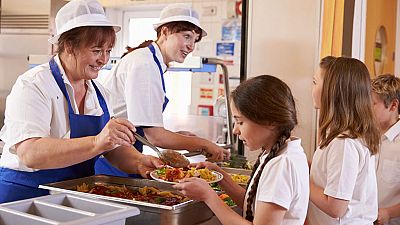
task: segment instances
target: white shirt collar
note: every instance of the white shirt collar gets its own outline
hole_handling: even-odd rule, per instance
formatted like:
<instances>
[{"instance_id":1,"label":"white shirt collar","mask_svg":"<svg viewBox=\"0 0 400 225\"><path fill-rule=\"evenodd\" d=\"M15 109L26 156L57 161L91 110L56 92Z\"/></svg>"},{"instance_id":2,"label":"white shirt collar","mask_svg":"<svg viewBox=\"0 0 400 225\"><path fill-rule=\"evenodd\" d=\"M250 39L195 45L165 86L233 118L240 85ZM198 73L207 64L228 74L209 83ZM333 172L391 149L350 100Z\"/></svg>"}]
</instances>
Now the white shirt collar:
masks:
<instances>
[{"instance_id":1,"label":"white shirt collar","mask_svg":"<svg viewBox=\"0 0 400 225\"><path fill-rule=\"evenodd\" d=\"M283 150L279 152L279 156L280 155L286 152L292 153L297 152L304 152L302 149L301 143L301 139L297 137L292 136L286 141L286 145ZM265 151L264 152L262 155L262 157L264 157L268 155L270 153Z\"/></svg>"},{"instance_id":2,"label":"white shirt collar","mask_svg":"<svg viewBox=\"0 0 400 225\"><path fill-rule=\"evenodd\" d=\"M393 126L389 128L389 130L383 135L391 142L393 142L396 137L400 134L400 120L398 120Z\"/></svg>"},{"instance_id":3,"label":"white shirt collar","mask_svg":"<svg viewBox=\"0 0 400 225\"><path fill-rule=\"evenodd\" d=\"M56 63L57 63L59 69L63 80L66 85L66 88L68 92L72 107L74 108L74 112L77 113L79 112L78 107L75 101L74 95L74 91L73 87L70 82L61 63L58 53L54 58ZM87 90L87 94L95 93L95 90L91 80L85 80L85 84L86 84L88 88Z\"/></svg>"},{"instance_id":4,"label":"white shirt collar","mask_svg":"<svg viewBox=\"0 0 400 225\"><path fill-rule=\"evenodd\" d=\"M65 84L68 84L71 88L72 86L67 76L66 75L65 71L62 65L58 54L55 57L55 62L56 62L58 66L62 77ZM91 82L89 81L91 80L85 80L85 82L88 86L89 88L93 88L93 86Z\"/></svg>"},{"instance_id":5,"label":"white shirt collar","mask_svg":"<svg viewBox=\"0 0 400 225\"><path fill-rule=\"evenodd\" d=\"M167 66L164 61L163 58L161 51L158 45L154 42L152 42L153 47L154 46L156 54L156 56L158 59L161 65L162 71L165 73L167 69Z\"/></svg>"}]
</instances>

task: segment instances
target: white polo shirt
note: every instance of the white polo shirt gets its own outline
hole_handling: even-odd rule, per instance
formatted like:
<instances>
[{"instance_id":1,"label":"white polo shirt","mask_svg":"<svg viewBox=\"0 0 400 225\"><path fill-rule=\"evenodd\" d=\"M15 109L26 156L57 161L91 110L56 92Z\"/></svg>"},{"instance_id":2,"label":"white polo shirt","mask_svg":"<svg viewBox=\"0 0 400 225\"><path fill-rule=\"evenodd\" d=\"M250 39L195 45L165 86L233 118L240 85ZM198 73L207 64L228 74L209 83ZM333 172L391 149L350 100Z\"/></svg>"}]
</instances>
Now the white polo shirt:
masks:
<instances>
[{"instance_id":1,"label":"white polo shirt","mask_svg":"<svg viewBox=\"0 0 400 225\"><path fill-rule=\"evenodd\" d=\"M5 120L4 125L0 132L0 137L5 143L0 161L0 167L4 167L12 169L31 172L38 170L27 167L21 163L15 151L14 145L29 138L38 137L70 138L70 133L67 101L52 75L49 67L49 63L45 63L29 70L23 74L19 76L10 93L6 100ZM88 88L85 99L84 108L84 114L99 116L103 113L94 88L91 81L86 81ZM71 104L75 112L78 112L78 108L74 98L74 91L62 67L58 55L54 58L60 70L70 98ZM109 99L109 95L101 85L95 81L98 88L106 101ZM112 110L108 108L110 115L112 115Z\"/></svg>"},{"instance_id":2,"label":"white polo shirt","mask_svg":"<svg viewBox=\"0 0 400 225\"><path fill-rule=\"evenodd\" d=\"M112 93L111 102L113 110L116 116L122 118L126 118L131 122L137 126L152 126L163 127L163 123L162 108L164 101L165 94L162 87L162 82L159 68L155 62L152 54L149 48L145 47L136 50L123 57L119 63L112 68L111 73L103 82L104 86ZM166 71L166 67L158 45L153 42L152 44L155 48L156 56L160 62L163 71Z\"/></svg>"},{"instance_id":3,"label":"white polo shirt","mask_svg":"<svg viewBox=\"0 0 400 225\"><path fill-rule=\"evenodd\" d=\"M382 136L381 149L379 153L376 158L376 170L378 190L378 202L379 208L384 208L392 206L400 203L400 119ZM397 217L390 220L388 224L392 225L396 224L400 224L400 217Z\"/></svg>"},{"instance_id":4,"label":"white polo shirt","mask_svg":"<svg viewBox=\"0 0 400 225\"><path fill-rule=\"evenodd\" d=\"M283 219L282 224L287 225L303 225L306 216L309 197L309 171L306 156L302 147L300 139L293 139L295 140L288 141L286 146L279 155L270 160L265 166L260 178L255 198L255 202L259 201L264 202L273 203L287 209ZM243 216L246 213L248 192L247 193L244 201ZM263 154L260 165L264 162L268 154ZM256 203L253 203L253 216L257 210ZM254 176L249 185L253 184ZM256 170L255 174L257 174L260 168L260 167Z\"/></svg>"},{"instance_id":5,"label":"white polo shirt","mask_svg":"<svg viewBox=\"0 0 400 225\"><path fill-rule=\"evenodd\" d=\"M345 215L341 218L333 218L323 212L310 201L308 213L308 224L313 225L355 224L362 224L364 225L371 224L377 219L377 190L375 170L375 157L370 155L369 149L363 144L360 139L340 138L334 138L325 149L318 148L313 157L310 175L315 184L323 188L324 194L332 197L349 201L348 207Z\"/></svg>"}]
</instances>

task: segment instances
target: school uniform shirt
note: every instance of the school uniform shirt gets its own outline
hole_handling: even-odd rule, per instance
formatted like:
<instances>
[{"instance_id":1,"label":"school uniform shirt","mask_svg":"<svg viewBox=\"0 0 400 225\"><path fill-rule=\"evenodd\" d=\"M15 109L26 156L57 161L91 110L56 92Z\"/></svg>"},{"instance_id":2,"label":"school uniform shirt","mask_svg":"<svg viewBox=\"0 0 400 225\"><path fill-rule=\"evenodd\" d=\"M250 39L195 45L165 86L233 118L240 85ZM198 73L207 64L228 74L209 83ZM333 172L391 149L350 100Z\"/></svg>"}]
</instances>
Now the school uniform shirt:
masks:
<instances>
[{"instance_id":1,"label":"school uniform shirt","mask_svg":"<svg viewBox=\"0 0 400 225\"><path fill-rule=\"evenodd\" d=\"M368 148L362 143L360 139L340 138L335 138L323 149L318 148L315 153L313 159L310 173L310 177L315 184L323 188L325 195L336 198L349 201L347 210L342 218L333 218L323 212L310 201L308 213L308 225L315 225L354 224L361 225L373 224L377 217L377 190L375 170L375 157L371 155Z\"/></svg>"},{"instance_id":2,"label":"school uniform shirt","mask_svg":"<svg viewBox=\"0 0 400 225\"><path fill-rule=\"evenodd\" d=\"M381 149L379 153L376 158L376 170L378 190L378 204L379 208L383 208L390 207L394 205L400 204L400 119L382 136L381 143ZM400 225L400 217L396 217L391 219L386 225Z\"/></svg>"},{"instance_id":3,"label":"school uniform shirt","mask_svg":"<svg viewBox=\"0 0 400 225\"><path fill-rule=\"evenodd\" d=\"M287 142L287 145L282 149L280 154L269 161L265 166L259 181L254 203L253 204L253 214L254 216L257 210L256 202L259 201L269 203L273 203L287 209L281 224L290 225L303 225L306 216L309 197L309 171L306 156L302 147L300 139L295 139ZM245 217L246 213L249 188L246 194L243 210L243 216ZM260 165L255 174L257 174L262 164L265 160L268 154L261 155ZM254 181L254 176L250 183L250 188Z\"/></svg>"},{"instance_id":4,"label":"school uniform shirt","mask_svg":"<svg viewBox=\"0 0 400 225\"><path fill-rule=\"evenodd\" d=\"M49 63L45 63L31 69L19 76L10 93L6 100L5 120L4 125L0 132L0 137L5 143L0 161L0 167L3 167L15 170L31 172L39 170L26 167L20 160L16 153L14 145L29 138L42 137L65 138L70 138L70 133L67 101L51 73ZM84 106L84 114L98 116L102 115L103 111L98 100L95 89L91 81L86 81L87 89ZM61 73L75 113L80 112L74 98L74 91L72 86L68 79L57 55L55 59ZM95 81L98 88L106 101L109 99L110 95L102 86ZM108 107L111 116L113 111Z\"/></svg>"},{"instance_id":5,"label":"school uniform shirt","mask_svg":"<svg viewBox=\"0 0 400 225\"><path fill-rule=\"evenodd\" d=\"M153 56L149 48L145 47L136 50L123 57L119 63L113 67L110 74L103 83L106 88L112 93L111 100L112 107L116 117L126 118L136 126L150 126L163 127L163 118L162 113L165 94L163 90L161 77L159 68L154 61ZM158 45L153 42L152 44L155 48L156 56L160 62L163 71L166 71L167 68L160 51Z\"/></svg>"}]
</instances>

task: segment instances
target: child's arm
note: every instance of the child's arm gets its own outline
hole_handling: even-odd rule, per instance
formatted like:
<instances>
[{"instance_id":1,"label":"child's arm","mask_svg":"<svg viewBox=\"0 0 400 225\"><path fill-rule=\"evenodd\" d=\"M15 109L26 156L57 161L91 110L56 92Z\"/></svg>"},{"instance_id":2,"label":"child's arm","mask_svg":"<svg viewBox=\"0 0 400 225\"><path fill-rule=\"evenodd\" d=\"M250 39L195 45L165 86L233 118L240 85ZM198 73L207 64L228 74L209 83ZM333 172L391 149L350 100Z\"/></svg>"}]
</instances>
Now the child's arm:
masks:
<instances>
[{"instance_id":1,"label":"child's arm","mask_svg":"<svg viewBox=\"0 0 400 225\"><path fill-rule=\"evenodd\" d=\"M253 224L262 224L269 225L278 224L282 224L283 219L287 209L284 208L278 205L273 203L257 201L257 209L256 214L254 218Z\"/></svg>"},{"instance_id":2,"label":"child's arm","mask_svg":"<svg viewBox=\"0 0 400 225\"><path fill-rule=\"evenodd\" d=\"M397 204L390 207L384 208L379 208L378 215L378 220L377 218L378 224L383 224L389 221L391 218L400 217L400 204Z\"/></svg>"},{"instance_id":3,"label":"child's arm","mask_svg":"<svg viewBox=\"0 0 400 225\"><path fill-rule=\"evenodd\" d=\"M287 210L279 205L272 203L257 201L257 210L252 223L246 220L238 214L232 210L220 200L213 197L209 197L205 202L218 218L222 224L227 225L243 225L247 224L262 225L260 224L266 225L270 225L281 224L283 220L285 214Z\"/></svg>"},{"instance_id":4,"label":"child's arm","mask_svg":"<svg viewBox=\"0 0 400 225\"><path fill-rule=\"evenodd\" d=\"M224 175L224 179L223 180L219 182L219 184L223 189L232 199L237 205L239 207L243 209L243 204L245 196L246 190L242 187L235 183L229 174L225 172L223 175Z\"/></svg>"},{"instance_id":5,"label":"child's arm","mask_svg":"<svg viewBox=\"0 0 400 225\"><path fill-rule=\"evenodd\" d=\"M222 169L214 163L206 162L201 162L196 165L196 168L207 168L210 170L212 170L220 172L223 176L223 180L222 180L218 183L222 188L232 199L237 205L238 207L243 208L243 204L245 196L246 190L235 182L227 172Z\"/></svg>"},{"instance_id":6,"label":"child's arm","mask_svg":"<svg viewBox=\"0 0 400 225\"><path fill-rule=\"evenodd\" d=\"M253 224L246 220L234 211L220 199L214 190L203 180L199 178L195 178L186 178L180 181L180 183L173 186L183 194L188 197L192 199L205 202L218 218L222 222L220 223L228 225L232 225Z\"/></svg>"},{"instance_id":7,"label":"child's arm","mask_svg":"<svg viewBox=\"0 0 400 225\"><path fill-rule=\"evenodd\" d=\"M330 216L334 218L338 218L344 216L345 213L347 209L349 202L350 201L335 198L325 195L323 189L315 184L311 178L310 179L310 200L321 210Z\"/></svg>"}]
</instances>

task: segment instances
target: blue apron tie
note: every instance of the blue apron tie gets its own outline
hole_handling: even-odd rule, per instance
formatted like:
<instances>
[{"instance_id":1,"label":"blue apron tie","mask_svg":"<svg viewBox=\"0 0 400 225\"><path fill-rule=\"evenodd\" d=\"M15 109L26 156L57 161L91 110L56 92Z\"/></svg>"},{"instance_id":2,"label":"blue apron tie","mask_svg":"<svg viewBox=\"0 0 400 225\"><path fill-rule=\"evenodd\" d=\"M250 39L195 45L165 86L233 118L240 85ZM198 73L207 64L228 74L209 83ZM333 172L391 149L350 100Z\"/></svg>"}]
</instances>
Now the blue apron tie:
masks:
<instances>
[{"instance_id":1,"label":"blue apron tie","mask_svg":"<svg viewBox=\"0 0 400 225\"><path fill-rule=\"evenodd\" d=\"M4 168L0 168L0 203L42 196L50 193L46 190L38 189L39 184L44 184L90 176L94 174L94 165L96 160L99 156L93 158L80 163L63 168L57 169L47 169L31 172L20 171ZM95 83L91 81L95 89L98 100L103 111L103 115L99 116L75 114L60 71L53 57L49 62L52 74L68 103L68 111L70 130L70 138L76 138L90 136L94 136L101 132L101 131L110 119L110 117L106 103L101 93Z\"/></svg>"},{"instance_id":2,"label":"blue apron tie","mask_svg":"<svg viewBox=\"0 0 400 225\"><path fill-rule=\"evenodd\" d=\"M114 167L104 158L99 158L97 161L95 166L96 174L104 174L116 176L128 177L132 177L137 178L142 176L135 174L129 174L129 175ZM151 43L148 47L152 54L154 62L155 62L159 69L161 79L162 83L162 86L164 93L166 93L165 86L164 77L163 75L164 73L162 69L161 64L156 55L155 49L153 45ZM143 145L140 141L136 141L134 145L134 146L138 151L142 152L143 150ZM137 133L142 136L145 136L144 129L143 131L144 126L138 126L140 127L136 127L136 133ZM162 110L163 111L164 111L169 101L165 94L163 105Z\"/></svg>"},{"instance_id":3,"label":"blue apron tie","mask_svg":"<svg viewBox=\"0 0 400 225\"><path fill-rule=\"evenodd\" d=\"M151 43L148 47L150 50L152 54L154 62L155 62L158 67L159 70L162 83L162 87L164 92L166 95L166 91L164 77L164 73L162 69L161 64L156 55L155 49L153 45ZM143 151L143 145L141 142L137 141L134 145L136 148L137 149L141 152ZM166 108L169 101L165 94L164 101L162 109L162 112L164 112L165 108ZM145 127L136 127L137 131L137 133L143 136L145 136L143 128Z\"/></svg>"}]
</instances>

